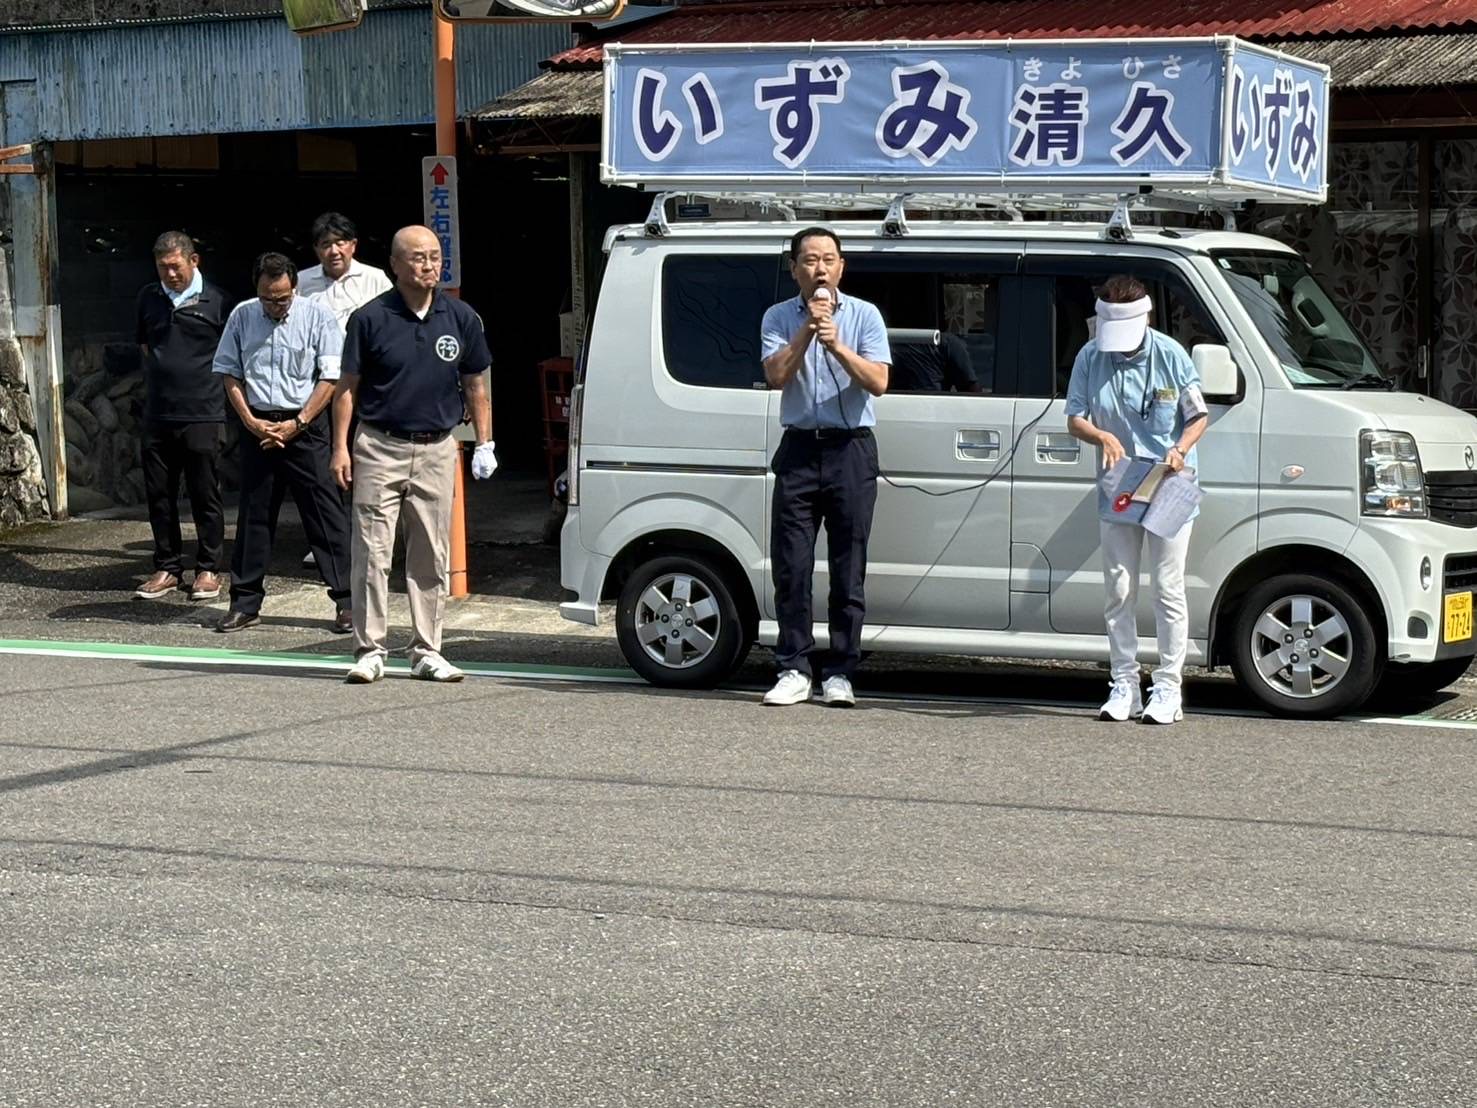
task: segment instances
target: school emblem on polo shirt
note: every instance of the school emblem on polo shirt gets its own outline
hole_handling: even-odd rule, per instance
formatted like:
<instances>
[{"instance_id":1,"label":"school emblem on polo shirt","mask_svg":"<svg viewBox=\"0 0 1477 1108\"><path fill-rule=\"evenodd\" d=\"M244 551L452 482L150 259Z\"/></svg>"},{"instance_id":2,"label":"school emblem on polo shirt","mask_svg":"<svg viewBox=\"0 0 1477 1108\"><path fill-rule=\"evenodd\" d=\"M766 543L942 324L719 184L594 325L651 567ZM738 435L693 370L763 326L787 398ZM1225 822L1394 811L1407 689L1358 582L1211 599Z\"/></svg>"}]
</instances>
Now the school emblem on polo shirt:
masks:
<instances>
[{"instance_id":1,"label":"school emblem on polo shirt","mask_svg":"<svg viewBox=\"0 0 1477 1108\"><path fill-rule=\"evenodd\" d=\"M434 349L436 354L445 362L455 362L460 353L460 345L458 339L451 335L444 335L437 338Z\"/></svg>"}]
</instances>

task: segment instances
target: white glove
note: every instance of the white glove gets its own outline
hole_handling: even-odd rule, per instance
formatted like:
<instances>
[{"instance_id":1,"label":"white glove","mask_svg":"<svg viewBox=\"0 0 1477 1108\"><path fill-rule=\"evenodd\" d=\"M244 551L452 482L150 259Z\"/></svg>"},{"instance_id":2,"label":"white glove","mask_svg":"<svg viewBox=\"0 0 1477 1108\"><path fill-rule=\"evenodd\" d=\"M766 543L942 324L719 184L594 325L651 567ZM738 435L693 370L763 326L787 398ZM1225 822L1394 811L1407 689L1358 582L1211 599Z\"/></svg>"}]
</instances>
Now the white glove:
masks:
<instances>
[{"instance_id":1,"label":"white glove","mask_svg":"<svg viewBox=\"0 0 1477 1108\"><path fill-rule=\"evenodd\" d=\"M474 479L485 479L492 476L498 465L495 455L495 443L490 440L475 447L471 461L471 469Z\"/></svg>"}]
</instances>

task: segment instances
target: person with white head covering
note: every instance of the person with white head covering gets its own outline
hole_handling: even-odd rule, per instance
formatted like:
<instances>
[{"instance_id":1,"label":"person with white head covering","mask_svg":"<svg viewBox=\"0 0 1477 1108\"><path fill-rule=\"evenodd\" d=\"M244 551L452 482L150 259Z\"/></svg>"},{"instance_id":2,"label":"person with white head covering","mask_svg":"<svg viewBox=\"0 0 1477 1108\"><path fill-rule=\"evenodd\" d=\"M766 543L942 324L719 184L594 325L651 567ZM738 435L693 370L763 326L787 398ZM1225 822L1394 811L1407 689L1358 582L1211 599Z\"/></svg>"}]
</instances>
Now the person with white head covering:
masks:
<instances>
[{"instance_id":1,"label":"person with white head covering","mask_svg":"<svg viewBox=\"0 0 1477 1108\"><path fill-rule=\"evenodd\" d=\"M1182 345L1149 325L1153 304L1142 282L1132 276L1115 276L1102 285L1095 307L1095 334L1078 353L1070 378L1067 400L1068 429L1075 437L1097 447L1103 475L1125 457L1165 462L1171 471L1193 476L1198 470L1195 446L1209 424L1197 370ZM1099 713L1102 720L1171 724L1183 718L1181 682L1188 641L1188 613L1183 577L1193 520L1168 539L1148 532L1138 523L1123 522L1120 504L1100 479L1098 499L1111 665L1111 694ZM1159 659L1148 704L1143 703L1140 683L1136 605L1141 560L1146 535L1153 588Z\"/></svg>"}]
</instances>

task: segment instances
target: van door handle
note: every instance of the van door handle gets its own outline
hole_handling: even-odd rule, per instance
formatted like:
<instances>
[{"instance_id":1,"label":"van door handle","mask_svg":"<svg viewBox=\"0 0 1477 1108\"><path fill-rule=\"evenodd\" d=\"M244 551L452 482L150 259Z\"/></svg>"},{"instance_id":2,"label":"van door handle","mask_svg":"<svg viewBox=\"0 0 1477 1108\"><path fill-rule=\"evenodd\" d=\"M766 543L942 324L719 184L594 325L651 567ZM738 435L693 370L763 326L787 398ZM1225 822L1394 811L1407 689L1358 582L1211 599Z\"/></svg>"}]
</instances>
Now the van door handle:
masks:
<instances>
[{"instance_id":1,"label":"van door handle","mask_svg":"<svg viewBox=\"0 0 1477 1108\"><path fill-rule=\"evenodd\" d=\"M1038 462L1048 464L1072 464L1079 460L1081 451L1080 442L1068 433L1038 433L1036 437L1036 456Z\"/></svg>"},{"instance_id":2,"label":"van door handle","mask_svg":"<svg viewBox=\"0 0 1477 1108\"><path fill-rule=\"evenodd\" d=\"M1000 435L997 431L981 429L960 429L956 435L956 454L960 459L973 460L993 460L999 456Z\"/></svg>"}]
</instances>

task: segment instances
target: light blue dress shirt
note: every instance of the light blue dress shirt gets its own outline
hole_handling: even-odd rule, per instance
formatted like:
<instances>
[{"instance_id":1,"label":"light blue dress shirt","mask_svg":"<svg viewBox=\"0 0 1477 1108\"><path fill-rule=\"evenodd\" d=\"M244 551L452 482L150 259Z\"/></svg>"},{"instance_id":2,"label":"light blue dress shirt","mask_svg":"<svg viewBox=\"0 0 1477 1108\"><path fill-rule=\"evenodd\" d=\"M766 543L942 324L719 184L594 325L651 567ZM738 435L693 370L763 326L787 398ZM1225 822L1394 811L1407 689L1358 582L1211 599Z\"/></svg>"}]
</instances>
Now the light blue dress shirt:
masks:
<instances>
[{"instance_id":1,"label":"light blue dress shirt","mask_svg":"<svg viewBox=\"0 0 1477 1108\"><path fill-rule=\"evenodd\" d=\"M1186 423L1184 393L1193 388L1191 404L1204 405L1199 396L1200 378L1191 358L1177 341L1155 330L1148 329L1144 345L1133 356L1100 351L1094 339L1085 344L1077 356L1070 376L1066 409L1067 417L1085 417L1097 428L1115 435L1129 457L1162 460L1183 432ZM1123 520L1111 510L1111 491L1099 479L1098 504L1100 517L1109 523ZM1198 471L1197 450L1192 447L1185 459L1186 467Z\"/></svg>"},{"instance_id":2,"label":"light blue dress shirt","mask_svg":"<svg viewBox=\"0 0 1477 1108\"><path fill-rule=\"evenodd\" d=\"M294 411L303 407L319 381L335 381L339 378L344 336L332 311L318 302L295 296L284 319L279 322L268 317L259 299L253 297L237 306L228 319L213 362L213 372L242 380L248 403L253 409Z\"/></svg>"},{"instance_id":3,"label":"light blue dress shirt","mask_svg":"<svg viewBox=\"0 0 1477 1108\"><path fill-rule=\"evenodd\" d=\"M817 340L808 345L803 365L783 390L781 400L781 423L787 428L805 429L874 427L875 423L874 399ZM833 315L840 342L868 361L891 365L890 347L881 313L873 304L862 299L838 293ZM771 306L765 313L761 328L761 357L765 360L783 348L809 322L805 304L798 296Z\"/></svg>"},{"instance_id":4,"label":"light blue dress shirt","mask_svg":"<svg viewBox=\"0 0 1477 1108\"><path fill-rule=\"evenodd\" d=\"M187 287L179 292L175 292L161 282L160 287L176 309L188 302L199 298L203 292L204 281L202 271L197 267L190 283Z\"/></svg>"}]
</instances>

